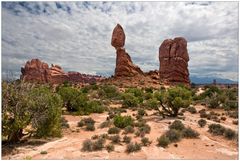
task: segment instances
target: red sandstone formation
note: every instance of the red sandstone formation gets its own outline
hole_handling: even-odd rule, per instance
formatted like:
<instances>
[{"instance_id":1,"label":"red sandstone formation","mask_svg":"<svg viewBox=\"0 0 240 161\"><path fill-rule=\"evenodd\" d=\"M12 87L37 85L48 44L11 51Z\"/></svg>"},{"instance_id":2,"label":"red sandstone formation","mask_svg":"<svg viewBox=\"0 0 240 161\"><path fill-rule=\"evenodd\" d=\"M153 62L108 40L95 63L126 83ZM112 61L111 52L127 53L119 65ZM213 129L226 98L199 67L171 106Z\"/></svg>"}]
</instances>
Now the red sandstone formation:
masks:
<instances>
[{"instance_id":1,"label":"red sandstone formation","mask_svg":"<svg viewBox=\"0 0 240 161\"><path fill-rule=\"evenodd\" d=\"M164 40L159 49L159 53L160 67L159 72L160 76L160 80L165 83L168 83L173 84L178 83L189 84L190 82L189 77L188 64L189 58L187 48L187 42L184 38L180 37L178 37L173 40L170 39Z\"/></svg>"},{"instance_id":2,"label":"red sandstone formation","mask_svg":"<svg viewBox=\"0 0 240 161\"><path fill-rule=\"evenodd\" d=\"M59 84L67 81L73 83L93 83L97 81L99 81L104 78L97 76L90 75L84 74L82 74L78 72L71 72L65 73L60 66L52 64L50 68L49 68L48 64L45 63L40 61L39 59L31 59L33 60L29 61L26 63L24 69L22 66L21 70L22 74L19 78L25 82L44 83Z\"/></svg>"},{"instance_id":3,"label":"red sandstone formation","mask_svg":"<svg viewBox=\"0 0 240 161\"><path fill-rule=\"evenodd\" d=\"M122 77L127 76L125 77L133 76L137 74L143 74L142 70L137 66L133 64L133 63L130 56L129 55L125 50L123 47L125 43L125 34L123 28L120 26L122 25L117 24L117 25L114 29L112 35L112 39L111 44L114 48L115 46L117 56L116 61L115 76L118 77Z\"/></svg>"}]
</instances>

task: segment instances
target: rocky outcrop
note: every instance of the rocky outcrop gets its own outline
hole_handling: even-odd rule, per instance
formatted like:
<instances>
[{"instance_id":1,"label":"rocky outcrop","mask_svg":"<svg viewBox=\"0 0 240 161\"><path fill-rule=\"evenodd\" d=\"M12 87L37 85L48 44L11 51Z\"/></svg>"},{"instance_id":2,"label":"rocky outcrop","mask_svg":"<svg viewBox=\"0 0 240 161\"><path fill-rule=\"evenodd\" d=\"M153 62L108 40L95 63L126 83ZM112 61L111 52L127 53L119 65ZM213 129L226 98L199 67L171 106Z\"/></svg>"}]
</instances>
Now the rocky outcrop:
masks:
<instances>
[{"instance_id":1,"label":"rocky outcrop","mask_svg":"<svg viewBox=\"0 0 240 161\"><path fill-rule=\"evenodd\" d=\"M112 35L112 39L111 44L114 48L115 46L117 56L116 60L115 77L126 77L133 76L137 74L143 74L143 72L138 66L134 65L129 55L125 50L123 47L124 47L125 41L125 34L123 28L120 26L122 25L117 24L117 25L114 29Z\"/></svg>"},{"instance_id":2,"label":"rocky outcrop","mask_svg":"<svg viewBox=\"0 0 240 161\"><path fill-rule=\"evenodd\" d=\"M27 61L24 68L23 66L21 69L22 74L20 77L21 80L25 82L40 83L60 84L66 82L66 81L72 83L93 83L97 81L99 81L103 79L101 76L97 76L85 74L82 74L78 72L69 72L65 73L61 67L57 65L52 64L50 68L49 67L47 63L42 62L38 59L32 59L31 61Z\"/></svg>"},{"instance_id":3,"label":"rocky outcrop","mask_svg":"<svg viewBox=\"0 0 240 161\"><path fill-rule=\"evenodd\" d=\"M190 82L189 77L188 64L189 58L187 48L187 42L184 38L180 37L178 37L173 40L171 39L164 40L159 49L159 55L160 67L159 71L160 77L161 82L172 84L179 84L177 83L189 84Z\"/></svg>"}]
</instances>

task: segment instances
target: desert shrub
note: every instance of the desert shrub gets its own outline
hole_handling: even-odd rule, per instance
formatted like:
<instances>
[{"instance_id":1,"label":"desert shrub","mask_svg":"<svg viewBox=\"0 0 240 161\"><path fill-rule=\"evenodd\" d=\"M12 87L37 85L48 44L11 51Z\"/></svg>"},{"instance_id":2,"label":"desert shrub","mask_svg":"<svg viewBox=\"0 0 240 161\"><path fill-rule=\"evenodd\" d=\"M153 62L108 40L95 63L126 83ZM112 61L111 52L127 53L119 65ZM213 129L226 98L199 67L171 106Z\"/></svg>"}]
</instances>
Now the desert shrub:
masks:
<instances>
[{"instance_id":1,"label":"desert shrub","mask_svg":"<svg viewBox=\"0 0 240 161\"><path fill-rule=\"evenodd\" d=\"M211 116L205 112L207 111L203 111L201 112L200 113L200 117L203 118L207 118Z\"/></svg>"},{"instance_id":2,"label":"desert shrub","mask_svg":"<svg viewBox=\"0 0 240 161\"><path fill-rule=\"evenodd\" d=\"M99 127L102 128L110 127L112 123L110 120L105 120L107 121L102 122Z\"/></svg>"},{"instance_id":3,"label":"desert shrub","mask_svg":"<svg viewBox=\"0 0 240 161\"><path fill-rule=\"evenodd\" d=\"M128 144L129 143L131 142L131 137L125 135L123 138L123 142Z\"/></svg>"},{"instance_id":4,"label":"desert shrub","mask_svg":"<svg viewBox=\"0 0 240 161\"><path fill-rule=\"evenodd\" d=\"M42 155L49 153L46 151L41 151L40 154L44 154Z\"/></svg>"},{"instance_id":5,"label":"desert shrub","mask_svg":"<svg viewBox=\"0 0 240 161\"><path fill-rule=\"evenodd\" d=\"M117 99L119 97L119 93L116 87L112 85L103 85L99 91L99 95L102 97L110 99Z\"/></svg>"},{"instance_id":6,"label":"desert shrub","mask_svg":"<svg viewBox=\"0 0 240 161\"><path fill-rule=\"evenodd\" d=\"M200 127L204 127L206 125L207 121L203 119L200 119L198 122L198 123Z\"/></svg>"},{"instance_id":7,"label":"desert shrub","mask_svg":"<svg viewBox=\"0 0 240 161\"><path fill-rule=\"evenodd\" d=\"M132 133L134 133L134 127L129 125L130 126L126 126L124 129L125 134Z\"/></svg>"},{"instance_id":8,"label":"desert shrub","mask_svg":"<svg viewBox=\"0 0 240 161\"><path fill-rule=\"evenodd\" d=\"M81 96L81 92L74 88L70 87L63 87L65 86L58 88L58 91L57 92L61 97L65 106L66 106L68 111L78 111L78 107L79 108L77 104L76 105L77 98L80 94ZM81 103L85 103L87 98L84 98L84 102L82 96L80 100Z\"/></svg>"},{"instance_id":9,"label":"desert shrub","mask_svg":"<svg viewBox=\"0 0 240 161\"><path fill-rule=\"evenodd\" d=\"M230 140L234 139L237 135L235 131L229 128L228 128L226 129L225 129L224 133L224 137Z\"/></svg>"},{"instance_id":10,"label":"desert shrub","mask_svg":"<svg viewBox=\"0 0 240 161\"><path fill-rule=\"evenodd\" d=\"M207 99L207 106L210 108L216 108L220 106L220 103L217 93L214 93L211 97Z\"/></svg>"},{"instance_id":11,"label":"desert shrub","mask_svg":"<svg viewBox=\"0 0 240 161\"><path fill-rule=\"evenodd\" d=\"M238 101L232 100L228 100L223 104L225 105L223 105L225 110L233 110L238 108Z\"/></svg>"},{"instance_id":12,"label":"desert shrub","mask_svg":"<svg viewBox=\"0 0 240 161\"><path fill-rule=\"evenodd\" d=\"M187 112L188 111L192 114L198 113L197 112L197 111L195 107L190 106L190 107L187 108Z\"/></svg>"},{"instance_id":13,"label":"desert shrub","mask_svg":"<svg viewBox=\"0 0 240 161\"><path fill-rule=\"evenodd\" d=\"M138 130L134 133L136 137L144 137L145 136L145 132L141 132Z\"/></svg>"},{"instance_id":14,"label":"desert shrub","mask_svg":"<svg viewBox=\"0 0 240 161\"><path fill-rule=\"evenodd\" d=\"M175 120L170 126L169 124L169 129L171 129L180 130L180 131L184 129L185 127L181 121L179 120Z\"/></svg>"},{"instance_id":15,"label":"desert shrub","mask_svg":"<svg viewBox=\"0 0 240 161\"><path fill-rule=\"evenodd\" d=\"M141 108L139 110L138 108L137 115L142 116L146 115L147 114L145 110Z\"/></svg>"},{"instance_id":16,"label":"desert shrub","mask_svg":"<svg viewBox=\"0 0 240 161\"><path fill-rule=\"evenodd\" d=\"M143 127L146 123L146 121L142 119L139 119L137 123L136 121L134 124L134 126L139 127Z\"/></svg>"},{"instance_id":17,"label":"desert shrub","mask_svg":"<svg viewBox=\"0 0 240 161\"><path fill-rule=\"evenodd\" d=\"M67 120L63 117L61 117L61 127L64 128L69 128L70 127Z\"/></svg>"},{"instance_id":18,"label":"desert shrub","mask_svg":"<svg viewBox=\"0 0 240 161\"><path fill-rule=\"evenodd\" d=\"M143 126L138 127L139 132L142 133L142 132L146 134L147 132L147 134L150 133L151 129L151 128L148 124L144 124Z\"/></svg>"},{"instance_id":19,"label":"desert shrub","mask_svg":"<svg viewBox=\"0 0 240 161\"><path fill-rule=\"evenodd\" d=\"M93 145L93 142L89 139L88 139L84 141L82 147L82 149L80 150L85 151L93 151L93 147L92 149Z\"/></svg>"},{"instance_id":20,"label":"desert shrub","mask_svg":"<svg viewBox=\"0 0 240 161\"><path fill-rule=\"evenodd\" d=\"M105 147L108 152L110 152L114 151L114 145L112 144L107 144L109 145L105 145L107 146Z\"/></svg>"},{"instance_id":21,"label":"desert shrub","mask_svg":"<svg viewBox=\"0 0 240 161\"><path fill-rule=\"evenodd\" d=\"M77 126L80 127L81 127L85 126L85 130L90 131L94 131L95 129L95 125L94 127L95 121L90 117L86 118L84 118L80 121L79 121Z\"/></svg>"},{"instance_id":22,"label":"desert shrub","mask_svg":"<svg viewBox=\"0 0 240 161\"><path fill-rule=\"evenodd\" d=\"M103 149L104 148L104 144L106 140L102 138L98 138L97 140L92 143L92 150L94 151L98 151Z\"/></svg>"},{"instance_id":23,"label":"desert shrub","mask_svg":"<svg viewBox=\"0 0 240 161\"><path fill-rule=\"evenodd\" d=\"M63 101L62 103L61 97L57 94L54 94L48 87L42 86L41 87L35 88L30 92L30 97L28 98L28 102L31 109L34 111L32 117L32 127L36 129L36 133L35 133L37 137L49 137L47 136L60 137L61 135L61 116L62 110L61 110Z\"/></svg>"},{"instance_id":24,"label":"desert shrub","mask_svg":"<svg viewBox=\"0 0 240 161\"><path fill-rule=\"evenodd\" d=\"M213 93L220 94L223 92L217 87L215 86L210 86L205 88L207 89L202 93L200 94L201 98L211 97L213 95L215 94Z\"/></svg>"},{"instance_id":25,"label":"desert shrub","mask_svg":"<svg viewBox=\"0 0 240 161\"><path fill-rule=\"evenodd\" d=\"M141 145L140 144L135 142L136 143L131 143L127 145L126 151L127 153L136 152L141 150Z\"/></svg>"},{"instance_id":26,"label":"desert shrub","mask_svg":"<svg viewBox=\"0 0 240 161\"><path fill-rule=\"evenodd\" d=\"M168 146L169 143L170 145L170 141L168 137L164 135L163 135L159 138L157 138L157 142L158 142L157 146L160 146L164 148Z\"/></svg>"},{"instance_id":27,"label":"desert shrub","mask_svg":"<svg viewBox=\"0 0 240 161\"><path fill-rule=\"evenodd\" d=\"M88 131L94 131L95 129L95 128L94 124L87 123L86 126L85 130Z\"/></svg>"},{"instance_id":28,"label":"desert shrub","mask_svg":"<svg viewBox=\"0 0 240 161\"><path fill-rule=\"evenodd\" d=\"M191 91L184 87L177 86L167 90L166 92L156 92L155 94L155 98L159 101L161 106L163 109L163 111L159 111L161 110L157 108L158 111L163 115L176 117L178 114L180 108L186 108L190 105L191 101Z\"/></svg>"},{"instance_id":29,"label":"desert shrub","mask_svg":"<svg viewBox=\"0 0 240 161\"><path fill-rule=\"evenodd\" d=\"M112 135L114 136L110 136L109 138L112 142L112 143L116 144L120 143L121 139L122 138L118 135Z\"/></svg>"},{"instance_id":30,"label":"desert shrub","mask_svg":"<svg viewBox=\"0 0 240 161\"><path fill-rule=\"evenodd\" d=\"M31 110L28 106L28 93L32 90L25 84L11 83L3 82L2 85L2 132L3 140L6 136L6 140L10 142L14 142L18 141L22 138L23 134L22 133L24 128L28 126L29 123L30 125L31 119Z\"/></svg>"},{"instance_id":31,"label":"desert shrub","mask_svg":"<svg viewBox=\"0 0 240 161\"><path fill-rule=\"evenodd\" d=\"M84 109L86 109L86 113L103 113L105 109L101 104L101 102L97 101L89 101L87 104L86 108Z\"/></svg>"},{"instance_id":32,"label":"desert shrub","mask_svg":"<svg viewBox=\"0 0 240 161\"><path fill-rule=\"evenodd\" d=\"M84 123L83 124L83 125L90 124L95 124L95 121L90 117L86 117L88 118L83 118L80 122Z\"/></svg>"},{"instance_id":33,"label":"desert shrub","mask_svg":"<svg viewBox=\"0 0 240 161\"><path fill-rule=\"evenodd\" d=\"M145 93L144 95L144 99L147 100L152 99L153 98L153 94L151 93Z\"/></svg>"},{"instance_id":34,"label":"desert shrub","mask_svg":"<svg viewBox=\"0 0 240 161\"><path fill-rule=\"evenodd\" d=\"M129 88L124 92L127 93L131 93L136 97L142 97L144 93L143 92L141 89L137 88Z\"/></svg>"},{"instance_id":35,"label":"desert shrub","mask_svg":"<svg viewBox=\"0 0 240 161\"><path fill-rule=\"evenodd\" d=\"M176 142L180 140L181 138L181 132L177 130L173 129L168 130L165 134L167 138L168 137L171 143L172 142Z\"/></svg>"},{"instance_id":36,"label":"desert shrub","mask_svg":"<svg viewBox=\"0 0 240 161\"><path fill-rule=\"evenodd\" d=\"M90 139L85 140L83 143L82 148L81 150L84 151L90 151L88 152L102 150L104 146L105 140L103 138L99 138L99 139L95 141L91 141Z\"/></svg>"},{"instance_id":37,"label":"desert shrub","mask_svg":"<svg viewBox=\"0 0 240 161\"><path fill-rule=\"evenodd\" d=\"M141 140L141 142L143 146L147 146L151 144L151 141L149 141L149 138L145 137L144 136Z\"/></svg>"},{"instance_id":38,"label":"desert shrub","mask_svg":"<svg viewBox=\"0 0 240 161\"><path fill-rule=\"evenodd\" d=\"M219 118L224 121L226 121L226 119L228 118L224 117Z\"/></svg>"},{"instance_id":39,"label":"desert shrub","mask_svg":"<svg viewBox=\"0 0 240 161\"><path fill-rule=\"evenodd\" d=\"M148 100L147 100L145 104L146 106L151 108L154 109L158 107L158 103L157 99L150 99Z\"/></svg>"},{"instance_id":40,"label":"desert shrub","mask_svg":"<svg viewBox=\"0 0 240 161\"><path fill-rule=\"evenodd\" d=\"M209 130L208 131L213 134L216 135L223 135L225 131L225 129L222 125L218 124L211 124L208 126Z\"/></svg>"},{"instance_id":41,"label":"desert shrub","mask_svg":"<svg viewBox=\"0 0 240 161\"><path fill-rule=\"evenodd\" d=\"M182 130L182 136L186 138L197 138L199 135L199 133L191 128L189 127Z\"/></svg>"},{"instance_id":42,"label":"desert shrub","mask_svg":"<svg viewBox=\"0 0 240 161\"><path fill-rule=\"evenodd\" d=\"M118 115L114 117L114 122L113 122L116 127L120 128L124 128L128 126L131 126L133 124L133 120L131 116L124 116Z\"/></svg>"},{"instance_id":43,"label":"desert shrub","mask_svg":"<svg viewBox=\"0 0 240 161\"><path fill-rule=\"evenodd\" d=\"M125 93L123 94L122 95L123 102L122 105L124 107L136 107L137 106L139 102L137 97L136 97L130 93Z\"/></svg>"},{"instance_id":44,"label":"desert shrub","mask_svg":"<svg viewBox=\"0 0 240 161\"><path fill-rule=\"evenodd\" d=\"M109 128L108 133L109 134L119 134L120 130L120 129L116 127L111 127L113 128Z\"/></svg>"}]
</instances>

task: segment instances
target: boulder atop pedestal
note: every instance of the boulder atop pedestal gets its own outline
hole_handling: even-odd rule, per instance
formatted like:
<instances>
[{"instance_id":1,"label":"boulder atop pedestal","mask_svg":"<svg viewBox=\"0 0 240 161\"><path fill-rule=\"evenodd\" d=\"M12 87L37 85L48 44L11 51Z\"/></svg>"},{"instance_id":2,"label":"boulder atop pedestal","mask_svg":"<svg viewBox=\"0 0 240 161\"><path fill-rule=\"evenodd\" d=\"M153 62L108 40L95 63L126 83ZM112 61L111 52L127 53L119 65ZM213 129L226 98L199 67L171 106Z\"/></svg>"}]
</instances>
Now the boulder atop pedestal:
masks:
<instances>
[{"instance_id":1,"label":"boulder atop pedestal","mask_svg":"<svg viewBox=\"0 0 240 161\"><path fill-rule=\"evenodd\" d=\"M125 44L125 34L123 29L121 25L117 24L117 25L114 29L112 35L111 45L114 47L115 47L116 50L119 48L123 47Z\"/></svg>"}]
</instances>

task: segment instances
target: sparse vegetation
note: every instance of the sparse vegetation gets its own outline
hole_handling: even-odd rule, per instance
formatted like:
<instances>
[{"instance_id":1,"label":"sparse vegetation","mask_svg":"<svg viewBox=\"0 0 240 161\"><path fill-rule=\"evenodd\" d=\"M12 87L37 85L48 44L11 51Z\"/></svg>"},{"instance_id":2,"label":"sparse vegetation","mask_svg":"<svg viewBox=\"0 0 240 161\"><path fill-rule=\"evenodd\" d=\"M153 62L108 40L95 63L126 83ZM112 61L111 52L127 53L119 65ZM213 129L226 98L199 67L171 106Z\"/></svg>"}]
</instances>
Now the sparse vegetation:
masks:
<instances>
[{"instance_id":1,"label":"sparse vegetation","mask_svg":"<svg viewBox=\"0 0 240 161\"><path fill-rule=\"evenodd\" d=\"M126 126L124 129L124 133L126 134L130 133L134 133L134 127L129 125L130 126Z\"/></svg>"},{"instance_id":2,"label":"sparse vegetation","mask_svg":"<svg viewBox=\"0 0 240 161\"><path fill-rule=\"evenodd\" d=\"M110 127L112 123L110 120L105 120L107 121L102 122L99 127L99 128L103 128Z\"/></svg>"},{"instance_id":3,"label":"sparse vegetation","mask_svg":"<svg viewBox=\"0 0 240 161\"><path fill-rule=\"evenodd\" d=\"M204 127L207 123L207 121L203 119L200 119L198 122L198 123L200 127Z\"/></svg>"},{"instance_id":4,"label":"sparse vegetation","mask_svg":"<svg viewBox=\"0 0 240 161\"><path fill-rule=\"evenodd\" d=\"M181 135L180 131L179 131L175 129L171 129L169 130L165 133L166 137L168 137L170 142L176 142L180 141L181 137Z\"/></svg>"},{"instance_id":5,"label":"sparse vegetation","mask_svg":"<svg viewBox=\"0 0 240 161\"><path fill-rule=\"evenodd\" d=\"M170 140L169 139L166 135L162 135L161 137L157 139L158 144L156 145L160 146L164 148L168 146L170 144Z\"/></svg>"},{"instance_id":6,"label":"sparse vegetation","mask_svg":"<svg viewBox=\"0 0 240 161\"><path fill-rule=\"evenodd\" d=\"M185 127L181 121L180 120L176 120L169 126L169 129L181 130L180 131L184 129Z\"/></svg>"},{"instance_id":7,"label":"sparse vegetation","mask_svg":"<svg viewBox=\"0 0 240 161\"><path fill-rule=\"evenodd\" d=\"M225 131L225 129L222 125L218 124L211 124L208 126L209 130L208 131L213 134L216 135L223 135Z\"/></svg>"},{"instance_id":8,"label":"sparse vegetation","mask_svg":"<svg viewBox=\"0 0 240 161\"><path fill-rule=\"evenodd\" d=\"M116 144L120 143L121 139L122 138L118 135L112 135L114 136L110 136L109 138L112 142L112 143Z\"/></svg>"},{"instance_id":9,"label":"sparse vegetation","mask_svg":"<svg viewBox=\"0 0 240 161\"><path fill-rule=\"evenodd\" d=\"M114 151L114 145L112 144L107 144L109 145L105 145L107 146L105 147L108 152L110 152Z\"/></svg>"},{"instance_id":10,"label":"sparse vegetation","mask_svg":"<svg viewBox=\"0 0 240 161\"><path fill-rule=\"evenodd\" d=\"M141 140L141 142L143 146L147 146L151 144L151 140L150 142L149 138L145 137L144 136Z\"/></svg>"},{"instance_id":11,"label":"sparse vegetation","mask_svg":"<svg viewBox=\"0 0 240 161\"><path fill-rule=\"evenodd\" d=\"M113 128L109 128L108 133L109 134L119 134L120 130L120 129L116 127L111 127Z\"/></svg>"},{"instance_id":12,"label":"sparse vegetation","mask_svg":"<svg viewBox=\"0 0 240 161\"><path fill-rule=\"evenodd\" d=\"M127 145L126 152L129 153L136 152L141 150L141 145L139 143L135 142L136 143L131 143Z\"/></svg>"},{"instance_id":13,"label":"sparse vegetation","mask_svg":"<svg viewBox=\"0 0 240 161\"><path fill-rule=\"evenodd\" d=\"M235 138L237 135L235 131L231 129L227 128L228 129L225 129L224 133L224 137L230 140L235 139Z\"/></svg>"},{"instance_id":14,"label":"sparse vegetation","mask_svg":"<svg viewBox=\"0 0 240 161\"><path fill-rule=\"evenodd\" d=\"M183 137L188 138L197 138L199 135L199 133L191 128L189 127L184 129L183 128L182 135Z\"/></svg>"},{"instance_id":15,"label":"sparse vegetation","mask_svg":"<svg viewBox=\"0 0 240 161\"><path fill-rule=\"evenodd\" d=\"M126 135L123 137L123 142L128 144L129 143L131 142L131 137L130 137Z\"/></svg>"}]
</instances>

